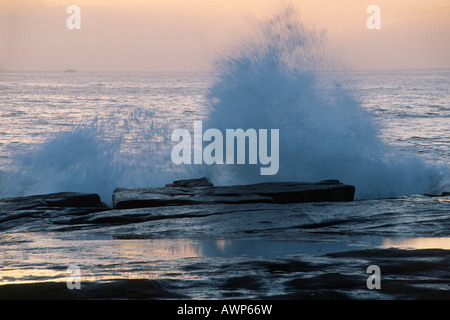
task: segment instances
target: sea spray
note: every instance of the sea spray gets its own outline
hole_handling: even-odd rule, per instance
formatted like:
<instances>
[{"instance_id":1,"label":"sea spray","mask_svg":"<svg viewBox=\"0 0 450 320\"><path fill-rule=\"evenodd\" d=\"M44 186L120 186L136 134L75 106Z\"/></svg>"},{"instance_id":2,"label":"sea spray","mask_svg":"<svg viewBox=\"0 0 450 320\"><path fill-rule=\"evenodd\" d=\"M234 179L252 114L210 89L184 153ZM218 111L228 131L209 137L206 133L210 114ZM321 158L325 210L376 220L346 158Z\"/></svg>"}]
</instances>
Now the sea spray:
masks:
<instances>
[{"instance_id":1,"label":"sea spray","mask_svg":"<svg viewBox=\"0 0 450 320\"><path fill-rule=\"evenodd\" d=\"M165 149L170 148L170 141L166 141L168 124L161 120L153 121L153 114L147 110L136 108L128 111L118 110L112 113L109 119L102 119L98 118L90 122L75 125L72 130L59 132L26 154L17 154L14 158L15 168L4 174L0 184L0 191L1 197L15 196L70 191L76 192L97 193L105 203L111 205L113 190L118 187L137 187L160 186L180 177L177 168L171 168L170 152ZM118 120L113 123L111 119Z\"/></svg>"},{"instance_id":2,"label":"sea spray","mask_svg":"<svg viewBox=\"0 0 450 320\"><path fill-rule=\"evenodd\" d=\"M338 179L347 184L356 185L356 198L376 198L435 192L442 178L441 169L427 164L412 153L400 152L382 141L378 127L369 111L365 109L351 91L340 85L337 58L330 54L325 32L302 24L295 9L291 6L258 27L252 38L241 41L236 48L225 56L219 57L217 63L216 78L207 95L210 111L204 122L205 128L217 128L221 130L228 128L279 128L280 142L280 168L278 174L272 177L258 175L258 167L247 165L203 166L200 170L216 184L244 184L270 180L285 181L316 181L326 179Z\"/></svg>"}]
</instances>

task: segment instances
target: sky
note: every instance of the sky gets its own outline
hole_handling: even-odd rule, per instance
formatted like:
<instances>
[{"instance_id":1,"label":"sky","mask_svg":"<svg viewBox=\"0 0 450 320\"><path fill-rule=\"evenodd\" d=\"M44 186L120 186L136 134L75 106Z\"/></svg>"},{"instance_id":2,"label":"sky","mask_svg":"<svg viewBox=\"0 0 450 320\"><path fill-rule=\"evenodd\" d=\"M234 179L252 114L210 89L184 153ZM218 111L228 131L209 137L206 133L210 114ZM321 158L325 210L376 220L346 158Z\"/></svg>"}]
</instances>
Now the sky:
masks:
<instances>
[{"instance_id":1,"label":"sky","mask_svg":"<svg viewBox=\"0 0 450 320\"><path fill-rule=\"evenodd\" d=\"M304 23L326 30L330 42L344 61L354 69L450 68L450 0L308 0L86 0L0 0L0 69L11 70L51 71L71 68L81 71L208 71L212 69L215 57L241 39L249 36L254 25L269 18L279 11L283 4L290 3L297 9ZM71 4L80 7L80 29L69 30L66 23L71 15L65 11ZM371 4L380 7L380 29L368 29L366 22L372 14L366 11Z\"/></svg>"}]
</instances>

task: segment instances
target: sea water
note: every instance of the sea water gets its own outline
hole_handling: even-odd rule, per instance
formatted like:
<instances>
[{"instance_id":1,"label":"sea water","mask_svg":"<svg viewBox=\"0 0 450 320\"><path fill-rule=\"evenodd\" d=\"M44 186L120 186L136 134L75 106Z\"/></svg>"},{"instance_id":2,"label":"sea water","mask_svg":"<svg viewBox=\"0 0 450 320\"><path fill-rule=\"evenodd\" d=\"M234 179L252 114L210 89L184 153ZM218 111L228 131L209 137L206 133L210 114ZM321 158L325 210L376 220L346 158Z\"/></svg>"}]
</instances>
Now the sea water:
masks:
<instances>
[{"instance_id":1,"label":"sea water","mask_svg":"<svg viewBox=\"0 0 450 320\"><path fill-rule=\"evenodd\" d=\"M98 73L82 72L68 74L53 72L9 72L0 74L1 99L0 104L0 193L1 197L65 191L96 192L108 199L115 187L161 186L178 178L188 178L195 165L189 167L175 166L170 159L170 153L175 144L169 139L174 128L191 128L195 120L208 120L208 105L204 97L214 78L209 74ZM398 71L345 71L337 73L342 85L348 87L361 102L360 108L371 116L371 124L377 126L378 135L368 142L362 137L365 127L356 122L359 131L344 133L337 138L334 127L353 119L339 119L353 116L345 110L331 114L326 110L315 110L314 123L306 124L299 122L287 124L278 123L268 114L266 119L274 122L269 126L253 123L246 127L244 123L246 117L253 118L253 113L239 112L239 123L229 125L230 128L278 128L285 152L280 154L280 172L276 176L279 180L316 181L326 179L339 179L344 183L356 185L357 190L364 190L363 198L374 198L421 193L439 194L446 190L446 169L450 161L450 70L402 70ZM228 175L222 178L214 172L210 175L217 184L227 184L258 181L259 176L234 178ZM273 109L275 119L282 110ZM239 103L245 108L246 99Z\"/></svg>"}]
</instances>

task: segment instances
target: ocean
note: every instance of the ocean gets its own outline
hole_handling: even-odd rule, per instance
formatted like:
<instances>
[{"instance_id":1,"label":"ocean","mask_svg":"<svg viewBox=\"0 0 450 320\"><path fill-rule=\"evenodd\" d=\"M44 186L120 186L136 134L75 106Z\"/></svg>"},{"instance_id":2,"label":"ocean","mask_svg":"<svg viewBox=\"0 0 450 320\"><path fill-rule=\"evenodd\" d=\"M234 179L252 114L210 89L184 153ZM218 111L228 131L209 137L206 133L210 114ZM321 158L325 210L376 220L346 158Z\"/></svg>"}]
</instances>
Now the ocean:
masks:
<instances>
[{"instance_id":1,"label":"ocean","mask_svg":"<svg viewBox=\"0 0 450 320\"><path fill-rule=\"evenodd\" d=\"M209 116L212 108L206 97L215 79L212 73L109 73L83 72L70 73L58 72L3 72L1 76L1 101L0 196L5 197L64 191L94 192L101 194L107 203L114 188L123 186L132 187L160 186L179 178L186 178L201 165L174 166L170 158L170 153L175 144L171 139L172 130L184 128L192 132L194 121L202 120L213 125L216 118ZM251 101L249 105L264 114L265 119L245 126L245 121L255 118L253 110L245 111L243 104L253 96L251 92L235 105L240 111L228 107L220 112L231 114L228 118L239 117L235 124L230 120L227 129L240 128L279 128L283 147L295 149L296 155L286 151L280 155L281 171L274 178L282 181L295 176L299 182L335 178L365 191L360 197L365 199L422 193L439 194L448 190L448 168L450 156L450 98L448 92L450 84L450 70L354 71L333 72L332 77L339 79L339 85L346 88L335 94L349 91L358 102L357 107L364 111L364 121L371 122L360 127L348 106L328 111L315 101L305 107L307 114L294 114L300 121L310 116L312 126L304 133L301 124L290 123L292 114L297 112L295 97L280 104L285 110L286 119L277 111L275 115L270 114L272 101L267 100L258 105ZM217 184L250 183L260 177L237 177L222 179L208 172ZM375 157L373 165L387 165L384 171L371 172L365 167ZM362 133L368 124L376 128L376 136L364 137ZM360 161L351 173L339 163L349 163L353 165L353 161ZM309 138L294 148L286 144L298 142L298 137ZM360 156L369 152L386 152L380 155ZM331 145L342 148L328 155ZM390 181L392 174L397 175L398 182ZM226 122L219 118L220 125ZM368 184L377 184L375 189Z\"/></svg>"},{"instance_id":2,"label":"ocean","mask_svg":"<svg viewBox=\"0 0 450 320\"><path fill-rule=\"evenodd\" d=\"M314 203L236 211L197 218L185 218L106 225L68 225L67 212L44 217L34 211L35 220L21 219L29 211L17 213L17 218L0 220L0 246L1 250L0 297L21 297L42 292L55 292L55 297L65 297L69 289L51 286L67 280L67 269L74 265L80 267L85 298L100 298L153 298L223 299L234 298L294 299L337 298L366 299L448 297L448 275L450 240L450 69L355 71L324 67L322 57L311 46L322 46L320 39L289 28L291 33L278 38L271 33L287 30L282 28L265 33L269 39L224 58L214 73L92 72L0 72L0 198L5 198L70 191L99 194L104 203L110 206L115 188L161 187L175 180L206 177L216 185L248 184L263 181L288 181L311 182L334 179L356 187L355 201L348 203ZM176 166L171 159L171 151L176 143L170 139L174 129L193 130L193 121L202 121L204 129L279 129L279 172L272 176L259 176L259 165L197 164ZM382 269L382 290L368 290L366 267L376 264ZM99 297L90 284L104 285ZM26 292L14 284L27 284Z\"/></svg>"}]
</instances>

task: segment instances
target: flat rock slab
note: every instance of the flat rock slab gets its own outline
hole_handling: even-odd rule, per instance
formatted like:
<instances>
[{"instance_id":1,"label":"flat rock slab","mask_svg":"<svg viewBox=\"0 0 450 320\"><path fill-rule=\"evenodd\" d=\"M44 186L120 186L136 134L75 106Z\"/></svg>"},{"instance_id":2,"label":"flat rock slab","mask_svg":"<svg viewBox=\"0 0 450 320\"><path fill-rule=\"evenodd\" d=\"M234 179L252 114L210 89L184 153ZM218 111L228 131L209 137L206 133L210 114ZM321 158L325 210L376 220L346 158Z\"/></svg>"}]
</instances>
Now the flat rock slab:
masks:
<instances>
[{"instance_id":1,"label":"flat rock slab","mask_svg":"<svg viewBox=\"0 0 450 320\"><path fill-rule=\"evenodd\" d=\"M71 192L60 192L62 193L57 193L38 195L26 196L22 197L4 198L0 199L0 213L4 213L13 210L29 209L43 206L48 207L81 207L104 206L100 199L99 195L95 194L90 194Z\"/></svg>"},{"instance_id":2,"label":"flat rock slab","mask_svg":"<svg viewBox=\"0 0 450 320\"><path fill-rule=\"evenodd\" d=\"M95 194L90 194L71 192L63 192L58 193L9 198L4 198L0 199L0 230L12 227L22 226L28 221L35 221L36 219L49 218L53 216L64 215L80 215L109 209L101 200L99 195Z\"/></svg>"},{"instance_id":3,"label":"flat rock slab","mask_svg":"<svg viewBox=\"0 0 450 320\"><path fill-rule=\"evenodd\" d=\"M276 203L280 204L295 203L318 202L341 202L354 201L355 186L345 185L336 180L327 180L315 183L285 182L273 182L245 185L223 186L205 186L181 187L169 185L165 187L143 188L137 188L133 189L125 188L120 188L115 190L113 196L113 204L115 209L126 209L152 207L209 204L237 204L260 203Z\"/></svg>"}]
</instances>

